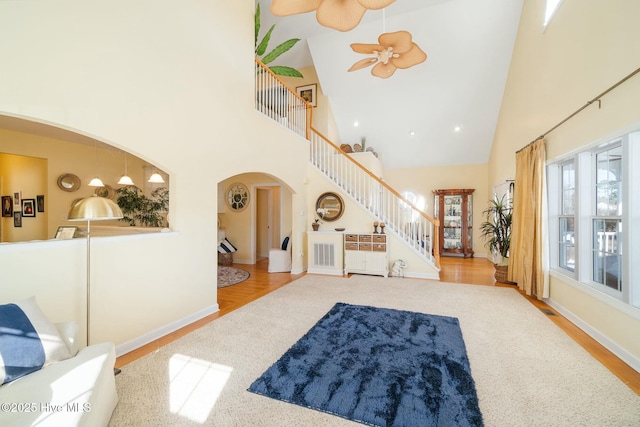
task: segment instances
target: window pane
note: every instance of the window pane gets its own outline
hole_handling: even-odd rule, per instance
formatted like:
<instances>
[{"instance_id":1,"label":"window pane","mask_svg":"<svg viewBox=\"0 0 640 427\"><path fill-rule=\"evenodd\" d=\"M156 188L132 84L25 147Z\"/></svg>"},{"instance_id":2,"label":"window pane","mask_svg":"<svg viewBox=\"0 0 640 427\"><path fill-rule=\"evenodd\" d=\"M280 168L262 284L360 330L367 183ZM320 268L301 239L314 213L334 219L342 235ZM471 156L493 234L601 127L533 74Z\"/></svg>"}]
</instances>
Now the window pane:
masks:
<instances>
[{"instance_id":1,"label":"window pane","mask_svg":"<svg viewBox=\"0 0 640 427\"><path fill-rule=\"evenodd\" d=\"M596 166L597 170L596 179L596 215L601 216L620 216L622 212L622 194L621 189L622 175L622 148L619 146L600 153L596 154Z\"/></svg>"},{"instance_id":2,"label":"window pane","mask_svg":"<svg viewBox=\"0 0 640 427\"><path fill-rule=\"evenodd\" d=\"M574 218L570 218L560 218L559 228L560 232L559 253L559 266L574 272L575 268L575 255Z\"/></svg>"},{"instance_id":3,"label":"window pane","mask_svg":"<svg viewBox=\"0 0 640 427\"><path fill-rule=\"evenodd\" d=\"M622 264L621 249L622 221L617 219L595 219L593 222L593 281L597 282L617 291L621 291L621 268Z\"/></svg>"},{"instance_id":4,"label":"window pane","mask_svg":"<svg viewBox=\"0 0 640 427\"><path fill-rule=\"evenodd\" d=\"M561 215L573 215L575 207L575 167L573 163L569 163L562 166L561 171Z\"/></svg>"}]
</instances>

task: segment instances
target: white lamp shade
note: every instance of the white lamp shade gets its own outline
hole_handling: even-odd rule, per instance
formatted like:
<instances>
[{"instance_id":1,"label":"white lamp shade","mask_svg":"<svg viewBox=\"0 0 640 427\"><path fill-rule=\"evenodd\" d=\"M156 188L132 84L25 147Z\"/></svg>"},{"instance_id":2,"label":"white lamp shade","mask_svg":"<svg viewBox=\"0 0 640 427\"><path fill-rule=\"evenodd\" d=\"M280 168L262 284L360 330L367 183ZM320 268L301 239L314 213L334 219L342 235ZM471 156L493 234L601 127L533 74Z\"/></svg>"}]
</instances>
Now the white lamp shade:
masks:
<instances>
[{"instance_id":1,"label":"white lamp shade","mask_svg":"<svg viewBox=\"0 0 640 427\"><path fill-rule=\"evenodd\" d=\"M95 187L103 187L104 185L104 184L99 177L95 177L89 182L88 186Z\"/></svg>"},{"instance_id":2,"label":"white lamp shade","mask_svg":"<svg viewBox=\"0 0 640 427\"><path fill-rule=\"evenodd\" d=\"M104 220L121 219L123 215L122 211L115 201L94 195L80 201L73 206L69 212L68 217L68 221L91 221Z\"/></svg>"},{"instance_id":3,"label":"white lamp shade","mask_svg":"<svg viewBox=\"0 0 640 427\"><path fill-rule=\"evenodd\" d=\"M148 181L148 182L153 183L163 183L165 182L161 175L160 174L156 172L151 175Z\"/></svg>"},{"instance_id":4,"label":"white lamp shade","mask_svg":"<svg viewBox=\"0 0 640 427\"><path fill-rule=\"evenodd\" d=\"M131 178L127 175L123 175L118 182L119 185L134 185L134 183Z\"/></svg>"}]
</instances>

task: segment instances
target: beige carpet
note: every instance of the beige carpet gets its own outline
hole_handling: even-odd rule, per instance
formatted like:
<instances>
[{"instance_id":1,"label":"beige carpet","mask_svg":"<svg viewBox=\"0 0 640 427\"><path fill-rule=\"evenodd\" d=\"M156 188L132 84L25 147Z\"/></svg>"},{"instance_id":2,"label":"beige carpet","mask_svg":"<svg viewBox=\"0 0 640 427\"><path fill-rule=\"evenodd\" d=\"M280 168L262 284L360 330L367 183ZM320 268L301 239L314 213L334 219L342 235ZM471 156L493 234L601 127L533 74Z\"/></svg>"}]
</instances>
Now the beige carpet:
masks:
<instances>
[{"instance_id":1,"label":"beige carpet","mask_svg":"<svg viewBox=\"0 0 640 427\"><path fill-rule=\"evenodd\" d=\"M443 283L421 280L357 276L348 279L308 275L124 367L116 379L120 400L109 426L292 426L354 426L361 425L344 419L250 393L245 389L326 313L337 302L410 310L459 318L486 426L640 426L640 398L513 289Z\"/></svg>"}]
</instances>

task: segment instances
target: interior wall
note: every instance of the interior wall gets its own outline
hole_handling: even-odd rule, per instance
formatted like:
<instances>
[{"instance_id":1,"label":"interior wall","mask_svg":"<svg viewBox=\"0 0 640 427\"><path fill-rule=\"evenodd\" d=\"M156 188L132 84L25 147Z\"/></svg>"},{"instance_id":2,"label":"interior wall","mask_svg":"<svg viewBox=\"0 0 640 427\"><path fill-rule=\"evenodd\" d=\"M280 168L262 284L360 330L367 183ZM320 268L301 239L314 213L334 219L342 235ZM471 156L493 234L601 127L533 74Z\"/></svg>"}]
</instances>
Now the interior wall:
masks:
<instances>
[{"instance_id":1,"label":"interior wall","mask_svg":"<svg viewBox=\"0 0 640 427\"><path fill-rule=\"evenodd\" d=\"M22 200L32 199L37 206L37 196L44 196L45 203L43 212L39 212L34 205L34 216L23 216L20 222L20 227L15 226L13 217L1 217L3 231L1 237L0 242L11 242L37 240L46 240L50 234L47 226L49 214L47 207L48 196L47 181L48 161L41 158L3 154L0 150L0 175L3 183L2 196L11 196L13 201L13 193L20 192ZM13 206L13 212L20 211L23 206Z\"/></svg>"},{"instance_id":2,"label":"interior wall","mask_svg":"<svg viewBox=\"0 0 640 427\"><path fill-rule=\"evenodd\" d=\"M0 34L12 43L0 44L0 61L2 66L0 113L43 122L89 136L135 154L170 174L170 211L172 232L141 236L92 238L92 328L94 341L114 341L120 350L142 343L192 320L217 310L216 276L217 186L205 186L248 171L256 171L277 177L291 189L291 211L303 210L306 202L305 178L309 147L300 138L254 111L254 1L212 2L189 0L159 4L150 0L130 1L121 0L85 2L77 0L63 0L56 2L0 2ZM35 295L47 315L54 320L75 319L83 326L86 262L82 240L64 242L51 241L30 245L0 245L0 269L5 272L0 300L4 302ZM290 216L294 247L300 244L302 221ZM301 259L295 259L294 268L300 269Z\"/></svg>"},{"instance_id":3,"label":"interior wall","mask_svg":"<svg viewBox=\"0 0 640 427\"><path fill-rule=\"evenodd\" d=\"M487 251L480 236L479 226L483 220L482 211L488 207L488 200L493 196L486 185L488 177L488 164L477 164L475 165L453 165L437 167L384 169L385 181L401 193L407 191L425 197L427 203L425 211L429 216L434 217L434 197L432 191L440 189L475 189L473 196L473 249L476 256L487 256Z\"/></svg>"},{"instance_id":4,"label":"interior wall","mask_svg":"<svg viewBox=\"0 0 640 427\"><path fill-rule=\"evenodd\" d=\"M545 0L531 0L525 2L489 163L489 185L515 177L515 152L563 120L575 111L637 68L640 55L640 27L636 24L640 13L640 2L627 0L563 2L545 32L542 28ZM637 343L640 332L640 310L610 300L597 292L589 292L587 288L560 274L553 274L550 283L550 303L559 308L570 318L625 360L640 368L640 348ZM556 159L609 136L613 136L640 121L640 74L636 76L602 98L600 103L596 102L546 136L547 159Z\"/></svg>"}]
</instances>

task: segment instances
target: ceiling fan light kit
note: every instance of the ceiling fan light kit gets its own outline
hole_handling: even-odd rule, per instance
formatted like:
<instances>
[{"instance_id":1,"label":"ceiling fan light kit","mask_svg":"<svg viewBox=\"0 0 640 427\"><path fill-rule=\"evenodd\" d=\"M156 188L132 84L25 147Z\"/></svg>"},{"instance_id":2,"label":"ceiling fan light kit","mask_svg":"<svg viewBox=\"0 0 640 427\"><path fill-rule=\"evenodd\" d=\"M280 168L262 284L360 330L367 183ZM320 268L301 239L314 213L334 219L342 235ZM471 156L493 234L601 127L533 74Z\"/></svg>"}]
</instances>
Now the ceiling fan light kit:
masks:
<instances>
[{"instance_id":1,"label":"ceiling fan light kit","mask_svg":"<svg viewBox=\"0 0 640 427\"><path fill-rule=\"evenodd\" d=\"M379 44L373 44L355 43L351 44L352 50L357 53L375 55L374 57L364 59L355 63L348 71L355 71L369 66L375 64L371 72L372 75L381 78L389 78L398 68L405 69L426 61L427 55L412 39L411 33L407 31L399 31L391 33L383 33L378 38Z\"/></svg>"}]
</instances>

